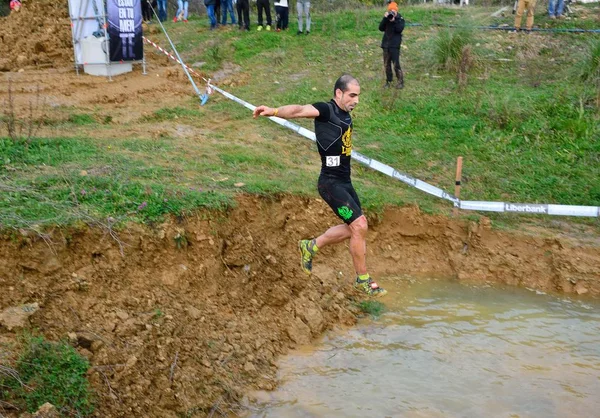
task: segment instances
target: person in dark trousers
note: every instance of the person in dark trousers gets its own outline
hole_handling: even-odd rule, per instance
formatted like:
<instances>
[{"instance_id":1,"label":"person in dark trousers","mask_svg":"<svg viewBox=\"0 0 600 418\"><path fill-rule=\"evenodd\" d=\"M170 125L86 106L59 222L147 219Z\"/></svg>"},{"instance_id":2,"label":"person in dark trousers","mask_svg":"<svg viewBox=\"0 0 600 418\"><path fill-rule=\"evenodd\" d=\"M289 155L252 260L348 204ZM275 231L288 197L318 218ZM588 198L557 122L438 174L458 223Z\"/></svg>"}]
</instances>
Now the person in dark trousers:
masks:
<instances>
[{"instance_id":1,"label":"person in dark trousers","mask_svg":"<svg viewBox=\"0 0 600 418\"><path fill-rule=\"evenodd\" d=\"M150 3L146 0L141 0L142 17L144 22L150 22L152 17L152 13L150 7Z\"/></svg>"},{"instance_id":2,"label":"person in dark trousers","mask_svg":"<svg viewBox=\"0 0 600 418\"><path fill-rule=\"evenodd\" d=\"M249 19L249 12L250 8L249 4L249 0L237 0L236 7L238 15L239 30L249 30L250 26Z\"/></svg>"},{"instance_id":3,"label":"person in dark trousers","mask_svg":"<svg viewBox=\"0 0 600 418\"><path fill-rule=\"evenodd\" d=\"M276 22L277 20L276 27L277 27L276 31L279 32L282 30L287 30L289 23L289 9L288 0L276 0L274 4L275 8L276 16Z\"/></svg>"},{"instance_id":4,"label":"person in dark trousers","mask_svg":"<svg viewBox=\"0 0 600 418\"><path fill-rule=\"evenodd\" d=\"M257 30L262 32L263 28L263 10L265 12L266 18L266 25L264 28L267 32L271 30L272 20L270 6L270 0L257 0L257 5L258 25Z\"/></svg>"},{"instance_id":5,"label":"person in dark trousers","mask_svg":"<svg viewBox=\"0 0 600 418\"><path fill-rule=\"evenodd\" d=\"M217 22L217 26L221 21L221 0L215 0L214 12Z\"/></svg>"},{"instance_id":6,"label":"person in dark trousers","mask_svg":"<svg viewBox=\"0 0 600 418\"><path fill-rule=\"evenodd\" d=\"M301 267L306 274L312 275L312 261L317 252L325 246L341 243L349 240L349 249L357 276L353 286L368 296L384 296L387 292L373 281L366 268L366 237L368 229L367 219L362 211L359 199L351 182L351 163L353 126L350 113L359 102L360 86L357 79L348 74L344 74L334 84L334 98L330 101L304 105L288 105L276 108L272 108L262 105L254 109L253 117L264 116L273 116L285 119L302 118L314 118L317 147L321 158L321 172L318 182L318 190L320 195L333 211L344 222L330 228L316 238L300 240L298 244L301 256Z\"/></svg>"},{"instance_id":7,"label":"person in dark trousers","mask_svg":"<svg viewBox=\"0 0 600 418\"><path fill-rule=\"evenodd\" d=\"M385 87L390 87L393 81L392 64L397 78L396 88L400 89L404 87L404 79L402 70L400 64L400 48L402 40L402 33L405 26L405 22L403 18L398 12L398 7L395 2L391 2L388 6L383 18L379 25L379 30L383 32L381 47L383 51L383 56L384 68L386 76L386 82Z\"/></svg>"}]
</instances>

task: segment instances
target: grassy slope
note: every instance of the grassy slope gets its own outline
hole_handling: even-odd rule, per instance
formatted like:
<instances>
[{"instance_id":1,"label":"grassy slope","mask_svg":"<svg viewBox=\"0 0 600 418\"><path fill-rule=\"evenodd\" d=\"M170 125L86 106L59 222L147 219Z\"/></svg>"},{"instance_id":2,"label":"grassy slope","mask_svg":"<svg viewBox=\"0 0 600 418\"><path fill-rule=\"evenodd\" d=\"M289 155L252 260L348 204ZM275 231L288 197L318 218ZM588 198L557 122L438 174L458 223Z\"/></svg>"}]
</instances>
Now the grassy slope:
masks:
<instances>
[{"instance_id":1,"label":"grassy slope","mask_svg":"<svg viewBox=\"0 0 600 418\"><path fill-rule=\"evenodd\" d=\"M594 105L595 87L580 80L578 71L591 42L600 43L599 35L557 34L512 35L502 31L470 30L478 67L470 74L467 88L458 90L455 75L437 68L433 54L441 28L429 24L470 26L512 23L512 16L495 19L489 16L495 9L475 8L462 9L413 6L402 11L408 22L424 25L406 27L401 61L406 74L406 89L383 91L378 25L380 10L360 8L313 15L312 35L296 37L294 23L288 33L222 31L208 32L206 19L192 19L188 25L166 25L182 56L186 62L205 61L206 72L216 71L228 60L240 66L247 82L225 89L254 104L278 105L329 100L334 79L343 72L353 73L362 83L361 103L355 112L355 149L416 177L453 192L455 157L464 156L464 199L592 205L600 205L600 134L599 111ZM314 195L319 162L312 143L267 121L252 121L247 110L216 94L201 111L195 98L175 108L164 108L135 123L185 124L196 129L210 129L202 143L185 142L173 137L110 140L46 138L34 141L27 150L7 139L0 140L0 175L5 191L0 199L0 223L9 228L111 217L121 220L156 221L165 213L182 214L199 206L224 207L236 191L265 194L287 192ZM427 211L447 210L449 206L355 164L355 181L365 207L375 212L387 204L417 203ZM57 132L81 125L100 130L113 128L106 118L106 108L82 115L75 109L64 109L69 114L58 123ZM593 20L550 22L536 15L536 22L543 26L594 27ZM203 116L225 114L229 124L204 126ZM91 166L98 170L94 176L80 175ZM151 37L166 46L164 36Z\"/></svg>"}]
</instances>

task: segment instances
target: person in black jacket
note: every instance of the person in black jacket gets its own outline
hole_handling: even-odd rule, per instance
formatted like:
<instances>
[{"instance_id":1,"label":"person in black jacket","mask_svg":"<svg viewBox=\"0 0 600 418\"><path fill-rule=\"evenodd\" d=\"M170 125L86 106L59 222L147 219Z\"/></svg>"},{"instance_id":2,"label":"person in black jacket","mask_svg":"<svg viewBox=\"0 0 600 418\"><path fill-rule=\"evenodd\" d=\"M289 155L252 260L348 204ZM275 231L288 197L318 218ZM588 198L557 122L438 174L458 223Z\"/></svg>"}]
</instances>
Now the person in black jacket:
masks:
<instances>
[{"instance_id":1,"label":"person in black jacket","mask_svg":"<svg viewBox=\"0 0 600 418\"><path fill-rule=\"evenodd\" d=\"M394 64L394 70L396 74L397 80L396 88L400 89L404 87L404 79L402 70L400 66L400 49L402 38L402 34L405 24L404 18L398 12L398 8L397 3L391 2L388 6L383 18L379 25L379 30L384 32L381 44L383 51L384 68L386 75L386 82L385 87L390 87L393 80L392 63Z\"/></svg>"}]
</instances>

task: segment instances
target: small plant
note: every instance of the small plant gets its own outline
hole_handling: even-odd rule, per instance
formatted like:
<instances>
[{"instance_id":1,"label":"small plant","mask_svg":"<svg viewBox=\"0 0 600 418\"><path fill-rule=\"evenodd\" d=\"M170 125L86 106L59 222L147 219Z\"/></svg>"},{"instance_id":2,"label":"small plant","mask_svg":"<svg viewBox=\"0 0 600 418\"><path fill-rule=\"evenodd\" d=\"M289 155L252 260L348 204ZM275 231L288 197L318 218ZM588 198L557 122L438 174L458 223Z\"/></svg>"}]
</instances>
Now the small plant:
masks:
<instances>
[{"instance_id":1,"label":"small plant","mask_svg":"<svg viewBox=\"0 0 600 418\"><path fill-rule=\"evenodd\" d=\"M40 337L25 337L25 349L17 363L15 369L8 373L0 374L0 399L17 405L33 413L42 405L47 402L52 403L64 416L83 416L90 415L93 411L92 394L85 376L89 367L88 360L83 357L72 347L65 342L49 342Z\"/></svg>"},{"instance_id":2,"label":"small plant","mask_svg":"<svg viewBox=\"0 0 600 418\"><path fill-rule=\"evenodd\" d=\"M215 45L208 48L208 55L211 61L212 61L217 64L219 64L222 62L223 58L222 50L220 49L219 45Z\"/></svg>"},{"instance_id":3,"label":"small plant","mask_svg":"<svg viewBox=\"0 0 600 418\"><path fill-rule=\"evenodd\" d=\"M474 59L471 45L465 45L462 49L457 72L458 85L460 89L464 89L467 85L468 79L468 75L474 65Z\"/></svg>"},{"instance_id":4,"label":"small plant","mask_svg":"<svg viewBox=\"0 0 600 418\"><path fill-rule=\"evenodd\" d=\"M3 110L0 119L6 127L8 136L16 143L22 141L25 143L26 149L45 118L45 115L39 115L41 106L40 101L40 86L37 87L36 94L35 105L31 100L29 103L27 120L19 120L17 117L17 112L15 108L15 104L12 86L12 82L9 78L8 85L8 89L7 98L4 103Z\"/></svg>"},{"instance_id":5,"label":"small plant","mask_svg":"<svg viewBox=\"0 0 600 418\"><path fill-rule=\"evenodd\" d=\"M445 30L440 31L439 35L435 42L434 56L437 64L447 71L459 73L464 53L465 55L464 48L471 44L472 38L473 36L471 31L466 29L462 29L452 32ZM469 54L472 55L472 53L469 49ZM472 57L470 61L472 62Z\"/></svg>"},{"instance_id":6,"label":"small plant","mask_svg":"<svg viewBox=\"0 0 600 418\"><path fill-rule=\"evenodd\" d=\"M597 108L600 108L600 41L596 41L595 43L590 44L589 51L581 66L581 79L594 87L596 91L596 104Z\"/></svg>"},{"instance_id":7,"label":"small plant","mask_svg":"<svg viewBox=\"0 0 600 418\"><path fill-rule=\"evenodd\" d=\"M88 114L70 114L68 120L69 122L75 125L83 126L84 125L93 124L96 122L93 116L92 116Z\"/></svg>"},{"instance_id":8,"label":"small plant","mask_svg":"<svg viewBox=\"0 0 600 418\"><path fill-rule=\"evenodd\" d=\"M188 244L188 241L184 231L178 231L176 235L174 236L174 240L178 249L187 248Z\"/></svg>"},{"instance_id":9,"label":"small plant","mask_svg":"<svg viewBox=\"0 0 600 418\"><path fill-rule=\"evenodd\" d=\"M280 49L276 51L273 57L273 64L277 66L281 66L283 65L285 61L286 55L285 51Z\"/></svg>"},{"instance_id":10,"label":"small plant","mask_svg":"<svg viewBox=\"0 0 600 418\"><path fill-rule=\"evenodd\" d=\"M374 317L379 317L385 310L385 305L379 301L369 300L365 300L358 303L358 307L361 311Z\"/></svg>"},{"instance_id":11,"label":"small plant","mask_svg":"<svg viewBox=\"0 0 600 418\"><path fill-rule=\"evenodd\" d=\"M600 41L590 44L589 51L585 59L581 64L581 77L583 81L597 80L600 79Z\"/></svg>"},{"instance_id":12,"label":"small plant","mask_svg":"<svg viewBox=\"0 0 600 418\"><path fill-rule=\"evenodd\" d=\"M154 311L153 315L153 319L159 319L163 317L164 316L164 312L159 308L156 308Z\"/></svg>"}]
</instances>

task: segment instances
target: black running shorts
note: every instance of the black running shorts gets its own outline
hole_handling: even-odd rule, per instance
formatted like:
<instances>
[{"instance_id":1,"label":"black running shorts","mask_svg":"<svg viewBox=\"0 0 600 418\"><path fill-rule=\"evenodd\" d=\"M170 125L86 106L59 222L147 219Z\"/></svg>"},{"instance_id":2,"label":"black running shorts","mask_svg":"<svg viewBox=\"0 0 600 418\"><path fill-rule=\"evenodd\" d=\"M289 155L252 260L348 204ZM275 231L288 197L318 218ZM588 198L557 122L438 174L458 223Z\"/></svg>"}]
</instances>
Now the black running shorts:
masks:
<instances>
[{"instance_id":1,"label":"black running shorts","mask_svg":"<svg viewBox=\"0 0 600 418\"><path fill-rule=\"evenodd\" d=\"M352 185L351 181L345 181L322 175L318 179L318 190L320 195L327 204L331 207L335 214L343 220L348 225L358 218L363 215L361 208L359 199Z\"/></svg>"}]
</instances>

